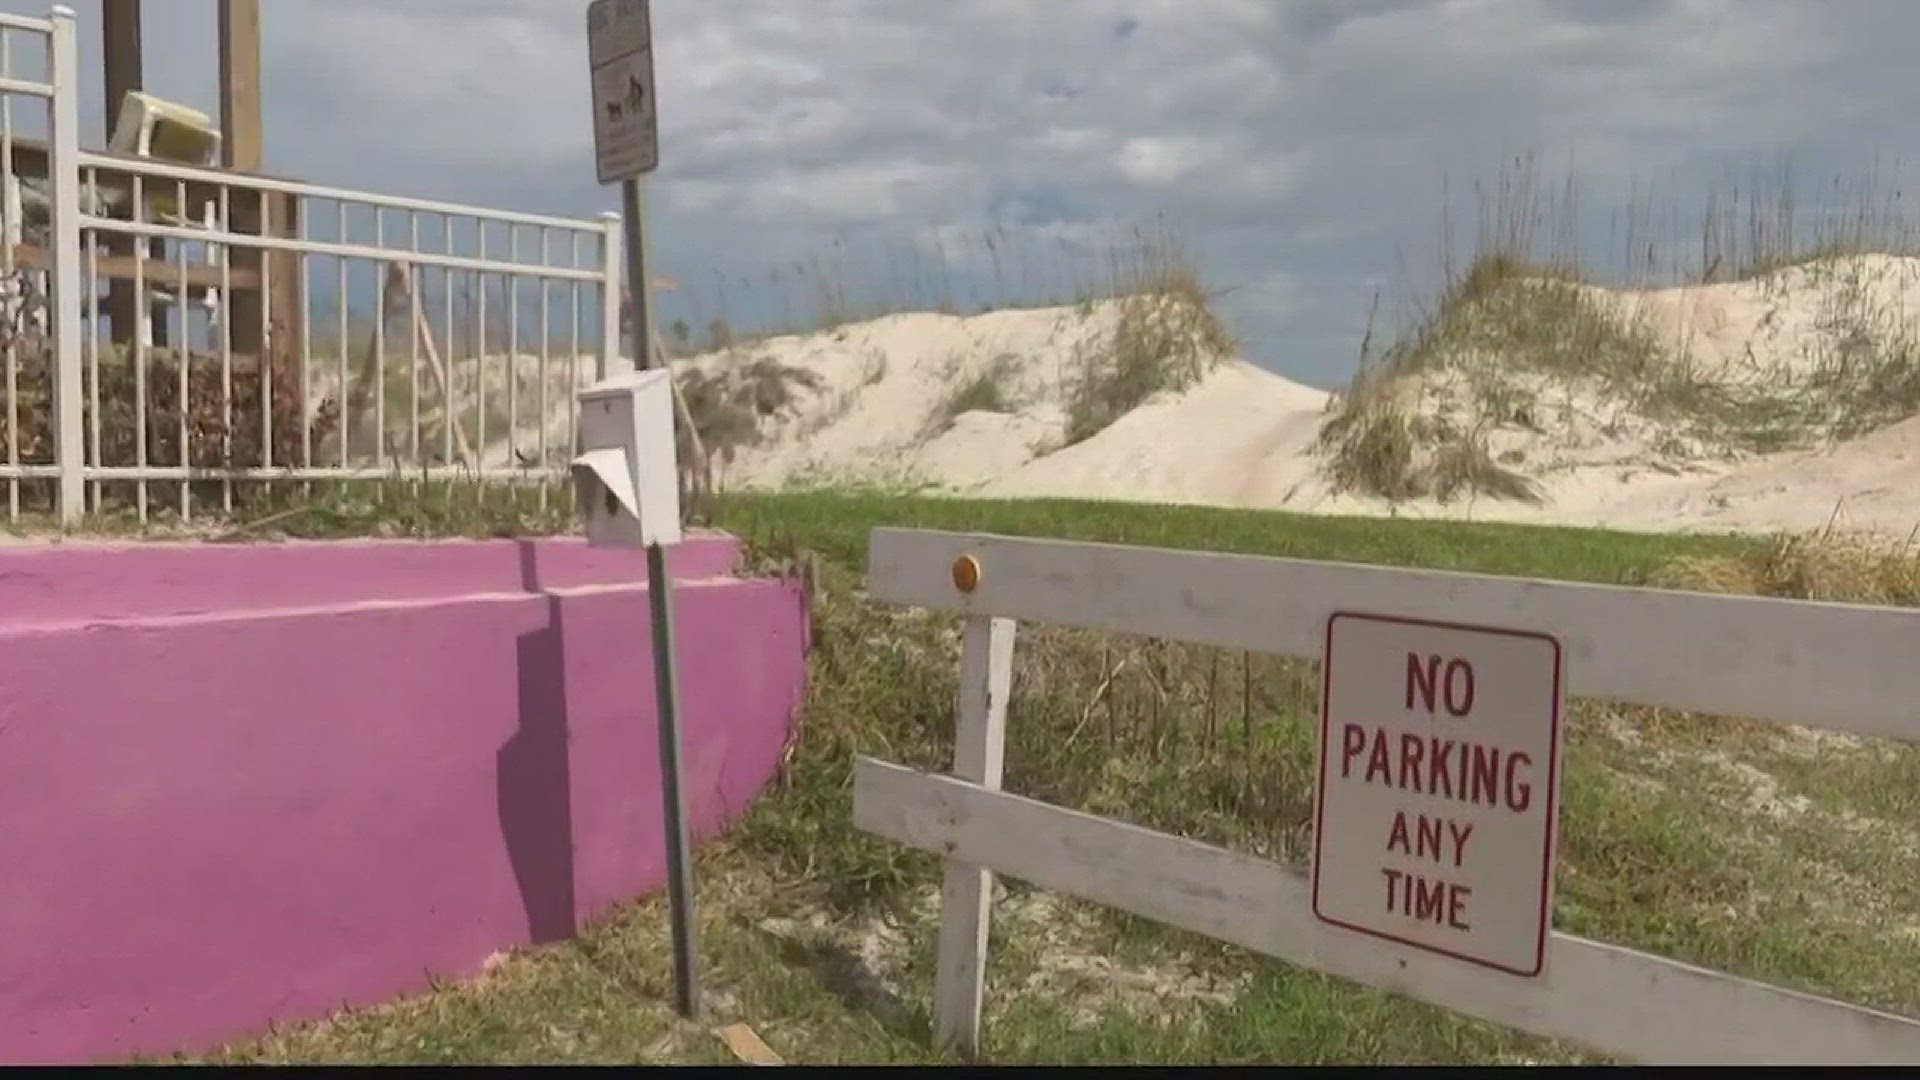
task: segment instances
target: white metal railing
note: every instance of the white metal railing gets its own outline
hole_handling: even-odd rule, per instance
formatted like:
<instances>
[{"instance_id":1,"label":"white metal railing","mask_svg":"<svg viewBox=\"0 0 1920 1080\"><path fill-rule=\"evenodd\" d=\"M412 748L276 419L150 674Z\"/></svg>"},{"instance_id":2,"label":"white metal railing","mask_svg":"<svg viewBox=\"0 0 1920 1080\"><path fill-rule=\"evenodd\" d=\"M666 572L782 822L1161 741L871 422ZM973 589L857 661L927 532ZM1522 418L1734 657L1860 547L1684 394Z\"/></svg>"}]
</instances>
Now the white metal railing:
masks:
<instances>
[{"instance_id":1,"label":"white metal railing","mask_svg":"<svg viewBox=\"0 0 1920 1080\"><path fill-rule=\"evenodd\" d=\"M387 477L515 480L563 473L578 422L573 390L620 367L620 233L615 215L589 220L496 210L364 192L78 148L74 17L58 8L47 19L0 16L0 168L8 233L0 275L10 291L4 333L6 456L0 467L11 520L21 516L25 487L68 523L111 504L190 517L203 506L234 507L237 484ZM9 33L40 36L46 76L37 82L12 70ZM9 104L21 94L46 102L44 137L16 139Z\"/></svg>"},{"instance_id":2,"label":"white metal railing","mask_svg":"<svg viewBox=\"0 0 1920 1080\"><path fill-rule=\"evenodd\" d=\"M883 529L871 535L867 586L875 600L965 615L952 776L928 774L864 757L856 762L853 817L856 827L946 858L933 1010L937 1036L971 1051L978 1041L994 871L1317 970L1393 991L1464 1014L1644 1062L1856 1064L1920 1062L1920 1021L1564 934L1550 936L1546 976L1521 979L1326 925L1313 914L1308 879L1292 867L999 791L1017 620L1318 660L1336 611L1373 611L1413 619L1519 627L1553 635L1563 642L1568 690L1585 696L1912 741L1920 739L1913 702L1920 698L1920 610L1711 595L1099 544Z\"/></svg>"},{"instance_id":3,"label":"white metal railing","mask_svg":"<svg viewBox=\"0 0 1920 1080\"><path fill-rule=\"evenodd\" d=\"M77 321L59 319L51 296L62 287L70 298L79 286L46 266L22 267L21 250L34 241L42 252L64 244L77 251L78 224L77 183L72 167L44 169L44 182L35 188L22 187L19 165L27 146L17 121L24 119L41 132L41 151L48 159L71 166L77 144L74 19L70 10L55 7L47 18L0 15L0 243L0 368L4 368L4 457L0 457L0 476L6 479L9 519L17 518L21 509L21 479L57 467L60 461L78 462L80 425L77 385L58 385L63 374L46 357L63 344L77 357ZM59 489L59 496L77 506L78 473L73 471ZM39 379L23 378L22 363L36 357ZM29 116L19 117L15 107L19 98L28 99ZM18 68L39 60L37 77Z\"/></svg>"}]
</instances>

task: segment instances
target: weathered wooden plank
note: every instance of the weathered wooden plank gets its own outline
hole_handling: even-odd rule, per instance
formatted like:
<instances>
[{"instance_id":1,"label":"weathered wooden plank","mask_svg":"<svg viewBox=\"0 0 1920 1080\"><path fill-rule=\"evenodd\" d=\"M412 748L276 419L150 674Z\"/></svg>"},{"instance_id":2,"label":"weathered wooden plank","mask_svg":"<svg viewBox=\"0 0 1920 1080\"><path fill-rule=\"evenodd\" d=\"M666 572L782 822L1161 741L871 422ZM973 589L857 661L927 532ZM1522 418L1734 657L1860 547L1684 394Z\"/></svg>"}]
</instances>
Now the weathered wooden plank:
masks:
<instances>
[{"instance_id":1,"label":"weathered wooden plank","mask_svg":"<svg viewBox=\"0 0 1920 1080\"><path fill-rule=\"evenodd\" d=\"M1572 694L1910 740L1920 735L1920 610L1704 594L1125 546L879 528L870 537L868 589L875 598L891 602L1309 658L1321 655L1328 615L1345 611L1527 629L1552 634L1566 646L1569 690ZM971 594L961 594L951 582L950 565L961 554L972 554L982 567L981 581Z\"/></svg>"},{"instance_id":2,"label":"weathered wooden plank","mask_svg":"<svg viewBox=\"0 0 1920 1080\"><path fill-rule=\"evenodd\" d=\"M1285 867L1230 851L863 757L856 764L853 823L863 830L1320 971L1420 999L1454 1011L1642 1062L1737 1064L1907 1064L1920 1062L1920 1021L1783 989L1606 944L1555 934L1545 978L1532 980L1507 976L1326 926L1311 915L1306 877Z\"/></svg>"}]
</instances>

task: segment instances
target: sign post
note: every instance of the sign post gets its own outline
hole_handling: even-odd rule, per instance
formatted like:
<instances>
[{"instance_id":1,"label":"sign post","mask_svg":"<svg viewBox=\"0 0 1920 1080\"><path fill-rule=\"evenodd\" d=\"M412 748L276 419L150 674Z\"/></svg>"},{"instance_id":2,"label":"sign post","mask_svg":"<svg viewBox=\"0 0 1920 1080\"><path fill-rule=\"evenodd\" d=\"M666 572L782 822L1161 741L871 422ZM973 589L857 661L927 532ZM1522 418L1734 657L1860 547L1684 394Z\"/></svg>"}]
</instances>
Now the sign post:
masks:
<instances>
[{"instance_id":1,"label":"sign post","mask_svg":"<svg viewBox=\"0 0 1920 1080\"><path fill-rule=\"evenodd\" d=\"M631 349L637 367L644 369L664 360L650 352L651 292L648 283L641 178L658 167L659 155L649 0L592 0L587 14L597 179L602 184L621 183L628 286L633 295ZM677 1012L686 1019L697 1018L700 1009L689 844L684 808L670 583L662 545L656 542L646 544L652 643L664 803ZM619 290L610 289L603 303L621 304Z\"/></svg>"},{"instance_id":2,"label":"sign post","mask_svg":"<svg viewBox=\"0 0 1920 1080\"><path fill-rule=\"evenodd\" d=\"M1312 875L1313 911L1326 923L1520 978L1538 978L1545 972L1558 821L1563 664L1559 641L1537 633L1338 612L1328 621Z\"/></svg>"}]
</instances>

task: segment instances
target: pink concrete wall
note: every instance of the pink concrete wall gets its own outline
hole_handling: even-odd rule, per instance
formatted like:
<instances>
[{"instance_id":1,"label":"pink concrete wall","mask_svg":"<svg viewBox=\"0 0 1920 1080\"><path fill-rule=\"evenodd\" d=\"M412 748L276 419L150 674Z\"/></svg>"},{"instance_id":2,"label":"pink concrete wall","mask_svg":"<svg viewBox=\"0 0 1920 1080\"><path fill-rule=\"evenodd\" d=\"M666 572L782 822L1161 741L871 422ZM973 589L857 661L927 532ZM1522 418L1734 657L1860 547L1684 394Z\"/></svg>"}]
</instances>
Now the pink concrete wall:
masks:
<instances>
[{"instance_id":1,"label":"pink concrete wall","mask_svg":"<svg viewBox=\"0 0 1920 1080\"><path fill-rule=\"evenodd\" d=\"M608 556L568 541L0 550L0 983L0 1061L92 1062L215 1045L265 1027L425 988L429 976L469 976L495 950L567 937L585 920L665 879L644 574L638 556ZM726 577L738 557L732 540L704 537L679 552L675 574L687 793L696 842L727 826L773 775L803 693L806 615L797 584Z\"/></svg>"},{"instance_id":2,"label":"pink concrete wall","mask_svg":"<svg viewBox=\"0 0 1920 1080\"><path fill-rule=\"evenodd\" d=\"M238 611L525 592L531 582L548 589L624 583L644 584L646 572L643 552L590 548L580 539L552 538L527 543L496 540L309 542L239 545L192 543L111 544L80 542L40 547L0 546L0 630L28 624L146 615L230 614ZM696 533L669 551L668 566L675 579L722 576L738 566L740 543L724 534Z\"/></svg>"}]
</instances>

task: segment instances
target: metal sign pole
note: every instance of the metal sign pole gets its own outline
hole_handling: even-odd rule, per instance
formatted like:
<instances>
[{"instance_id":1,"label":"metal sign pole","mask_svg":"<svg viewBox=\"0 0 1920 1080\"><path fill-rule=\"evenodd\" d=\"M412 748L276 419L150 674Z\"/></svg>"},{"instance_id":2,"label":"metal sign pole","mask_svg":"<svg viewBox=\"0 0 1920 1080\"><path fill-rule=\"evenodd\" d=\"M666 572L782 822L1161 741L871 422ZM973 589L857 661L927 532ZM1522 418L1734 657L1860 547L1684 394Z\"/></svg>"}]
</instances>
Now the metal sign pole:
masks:
<instances>
[{"instance_id":1,"label":"metal sign pole","mask_svg":"<svg viewBox=\"0 0 1920 1080\"><path fill-rule=\"evenodd\" d=\"M637 371L656 366L651 348L651 303L641 178L659 165L649 0L593 0L587 14L597 173L600 183L621 182L628 286L632 293L631 353ZM689 1020L700 1014L690 851L682 786L681 746L670 581L662 544L646 543L653 654L677 1012ZM619 305L620 290L610 286L604 302Z\"/></svg>"},{"instance_id":2,"label":"metal sign pole","mask_svg":"<svg viewBox=\"0 0 1920 1080\"><path fill-rule=\"evenodd\" d=\"M699 1015L698 978L691 865L682 786L681 745L670 582L662 544L650 543L646 548L661 771L662 775L677 1012L690 1020ZM649 349L651 313L640 180L630 179L621 184L629 280L633 292L632 347L637 369L647 369L665 361Z\"/></svg>"},{"instance_id":3,"label":"metal sign pole","mask_svg":"<svg viewBox=\"0 0 1920 1080\"><path fill-rule=\"evenodd\" d=\"M670 588L662 545L648 544L647 552L656 692L665 808L672 937L675 969L676 1009L683 1018L696 1019L700 1012L691 865L682 791L677 689L672 631Z\"/></svg>"}]
</instances>

